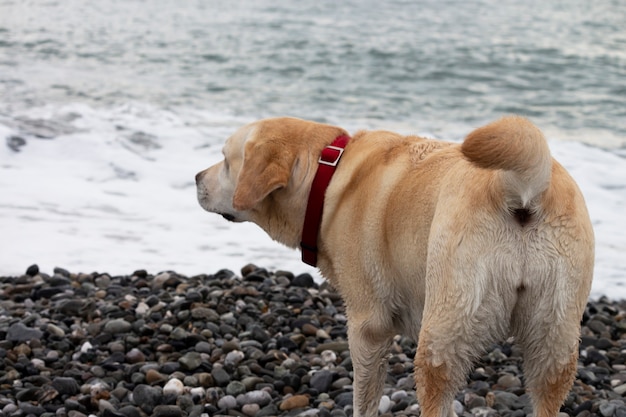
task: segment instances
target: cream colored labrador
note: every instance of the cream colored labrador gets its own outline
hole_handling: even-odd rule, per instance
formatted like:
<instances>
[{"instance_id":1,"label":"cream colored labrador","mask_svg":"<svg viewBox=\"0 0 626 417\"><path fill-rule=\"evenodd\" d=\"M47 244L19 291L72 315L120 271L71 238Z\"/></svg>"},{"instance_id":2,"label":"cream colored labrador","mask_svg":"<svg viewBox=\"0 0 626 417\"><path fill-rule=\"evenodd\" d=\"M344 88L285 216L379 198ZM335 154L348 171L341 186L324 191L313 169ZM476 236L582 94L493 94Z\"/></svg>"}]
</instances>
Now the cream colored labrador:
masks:
<instances>
[{"instance_id":1,"label":"cream colored labrador","mask_svg":"<svg viewBox=\"0 0 626 417\"><path fill-rule=\"evenodd\" d=\"M474 361L492 343L512 336L523 351L526 384L532 398L535 416L556 416L576 374L580 321L590 291L594 258L594 236L582 194L564 168L552 158L541 131L524 118L509 116L473 131L461 145L382 131L358 131L348 144L327 190L319 238L319 270L343 296L347 310L349 341L354 370L354 416L376 416L386 372L388 350L394 335L402 333L419 341L415 361L417 393L423 417L453 416L452 403ZM225 160L197 174L197 192L201 207L233 221L253 221L279 242L296 249L300 242L308 196L322 150L345 131L338 127L290 118L275 118L248 124L229 138L223 150Z\"/></svg>"}]
</instances>

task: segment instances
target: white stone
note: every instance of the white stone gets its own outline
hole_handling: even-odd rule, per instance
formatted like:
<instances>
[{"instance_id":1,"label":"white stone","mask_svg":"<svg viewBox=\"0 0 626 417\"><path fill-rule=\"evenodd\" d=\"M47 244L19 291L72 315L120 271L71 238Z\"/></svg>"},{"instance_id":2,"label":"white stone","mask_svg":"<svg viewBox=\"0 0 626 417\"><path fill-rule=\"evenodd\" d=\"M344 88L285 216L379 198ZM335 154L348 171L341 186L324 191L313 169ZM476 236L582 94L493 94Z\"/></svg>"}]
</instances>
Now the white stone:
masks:
<instances>
[{"instance_id":1,"label":"white stone","mask_svg":"<svg viewBox=\"0 0 626 417\"><path fill-rule=\"evenodd\" d=\"M245 356L243 352L238 350L233 350L227 354L224 361L226 365L231 365L235 366L239 364L244 358Z\"/></svg>"},{"instance_id":2,"label":"white stone","mask_svg":"<svg viewBox=\"0 0 626 417\"><path fill-rule=\"evenodd\" d=\"M150 308L149 307L145 302L142 301L138 303L135 309L135 314L139 316L143 316L144 315L148 312Z\"/></svg>"},{"instance_id":3,"label":"white stone","mask_svg":"<svg viewBox=\"0 0 626 417\"><path fill-rule=\"evenodd\" d=\"M455 413L457 416L461 416L462 415L464 411L464 407L458 400L454 400L453 405L453 409Z\"/></svg>"},{"instance_id":4,"label":"white stone","mask_svg":"<svg viewBox=\"0 0 626 417\"><path fill-rule=\"evenodd\" d=\"M616 394L622 395L626 393L626 384L622 384L622 385L617 386L613 389Z\"/></svg>"},{"instance_id":5,"label":"white stone","mask_svg":"<svg viewBox=\"0 0 626 417\"><path fill-rule=\"evenodd\" d=\"M334 364L336 361L337 357L335 352L331 350L324 350L320 355L322 359L325 364Z\"/></svg>"},{"instance_id":6,"label":"white stone","mask_svg":"<svg viewBox=\"0 0 626 417\"><path fill-rule=\"evenodd\" d=\"M167 382L163 388L163 394L166 395L174 395L178 396L183 394L184 390L184 386L183 382L176 378L172 378Z\"/></svg>"},{"instance_id":7,"label":"white stone","mask_svg":"<svg viewBox=\"0 0 626 417\"><path fill-rule=\"evenodd\" d=\"M383 395L380 400L378 410L380 414L384 414L384 413L388 412L391 407L391 400L388 395Z\"/></svg>"},{"instance_id":8,"label":"white stone","mask_svg":"<svg viewBox=\"0 0 626 417\"><path fill-rule=\"evenodd\" d=\"M400 391L396 391L391 394L391 400L395 402L398 402L404 399L408 396L407 392L404 390L398 390Z\"/></svg>"}]
</instances>

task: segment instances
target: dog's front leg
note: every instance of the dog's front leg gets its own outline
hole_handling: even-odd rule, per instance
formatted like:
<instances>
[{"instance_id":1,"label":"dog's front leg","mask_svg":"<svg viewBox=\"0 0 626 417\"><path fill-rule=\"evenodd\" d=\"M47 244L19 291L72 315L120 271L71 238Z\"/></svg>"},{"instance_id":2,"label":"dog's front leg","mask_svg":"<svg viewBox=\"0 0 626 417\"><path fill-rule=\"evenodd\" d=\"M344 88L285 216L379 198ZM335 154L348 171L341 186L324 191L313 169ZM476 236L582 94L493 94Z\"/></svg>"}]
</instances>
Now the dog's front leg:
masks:
<instances>
[{"instance_id":1,"label":"dog's front leg","mask_svg":"<svg viewBox=\"0 0 626 417\"><path fill-rule=\"evenodd\" d=\"M372 325L373 316L363 320L353 320L349 325L348 333L350 349L354 373L353 387L354 391L354 410L353 417L373 417L378 415L378 409L388 363L388 356L393 334L387 329L382 329L377 325Z\"/></svg>"}]
</instances>

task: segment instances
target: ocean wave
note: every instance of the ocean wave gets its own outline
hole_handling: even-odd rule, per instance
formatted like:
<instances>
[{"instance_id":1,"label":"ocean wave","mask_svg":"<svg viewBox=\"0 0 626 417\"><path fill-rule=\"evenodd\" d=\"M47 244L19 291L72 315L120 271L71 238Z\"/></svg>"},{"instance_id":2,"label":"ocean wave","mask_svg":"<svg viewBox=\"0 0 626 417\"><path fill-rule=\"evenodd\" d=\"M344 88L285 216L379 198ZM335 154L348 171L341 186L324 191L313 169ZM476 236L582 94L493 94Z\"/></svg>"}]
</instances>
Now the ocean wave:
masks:
<instances>
[{"instance_id":1,"label":"ocean wave","mask_svg":"<svg viewBox=\"0 0 626 417\"><path fill-rule=\"evenodd\" d=\"M253 224L232 225L203 211L195 200L194 174L221 158L220 149L226 138L250 119L226 114L204 112L194 109L173 111L138 103L110 108L96 108L79 103L64 106L35 108L13 120L0 119L0 137L3 141L0 151L0 184L4 197L0 206L0 224L5 242L10 242L3 251L0 274L18 274L34 261L48 268L61 266L73 269L105 269L113 273L126 273L139 267L154 270L174 269L193 274L224 268L237 269L251 261L261 266L318 274L300 263L299 254L273 242ZM626 263L623 254L626 249L626 229L621 214L626 203L626 168L623 157L613 151L551 137L550 146L555 156L579 183L587 201L597 237L597 259L593 294L626 298ZM463 137L472 127L460 123L449 127L448 135ZM403 133L416 133L417 124L394 126ZM17 153L9 144L12 137L25 138ZM342 126L354 131L364 127L357 119ZM436 136L433 132L421 131L428 136Z\"/></svg>"}]
</instances>

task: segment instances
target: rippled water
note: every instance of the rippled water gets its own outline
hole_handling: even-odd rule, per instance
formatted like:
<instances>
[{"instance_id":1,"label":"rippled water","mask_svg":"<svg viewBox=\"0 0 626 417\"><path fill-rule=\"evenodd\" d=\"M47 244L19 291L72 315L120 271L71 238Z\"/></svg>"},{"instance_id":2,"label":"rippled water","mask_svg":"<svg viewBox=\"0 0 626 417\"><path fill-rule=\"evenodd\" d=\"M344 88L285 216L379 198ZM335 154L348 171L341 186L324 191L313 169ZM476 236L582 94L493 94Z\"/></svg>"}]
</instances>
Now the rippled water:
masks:
<instances>
[{"instance_id":1,"label":"rippled water","mask_svg":"<svg viewBox=\"0 0 626 417\"><path fill-rule=\"evenodd\" d=\"M404 126L435 134L449 132L451 124L477 125L508 112L525 114L556 136L611 146L626 144L626 3L618 0L524 1L384 0L324 0L312 2L264 0L229 1L115 0L103 2L28 0L1 0L0 5L0 111L6 115L24 107L79 100L106 106L129 100L152 103L159 107L180 109L199 108L255 118L286 114L313 119L368 126Z\"/></svg>"},{"instance_id":2,"label":"rippled water","mask_svg":"<svg viewBox=\"0 0 626 417\"><path fill-rule=\"evenodd\" d=\"M288 115L338 124L352 132L362 128L384 128L407 133L429 134L444 139L460 139L474 128L507 113L527 114L547 135L553 155L569 170L585 194L597 238L594 295L606 294L626 299L626 163L626 2L619 0L472 0L326 0L306 1L250 0L221 1L209 0L0 0L0 274L17 274L36 261L48 273L55 265L76 271L104 270L118 275L143 267L153 272L172 268L187 275L227 268L236 270L250 261L267 268L316 273L300 262L298 253L279 246L252 224L229 224L220 217L203 212L195 200L194 174L220 158L221 143L241 124L263 117Z\"/></svg>"}]
</instances>

